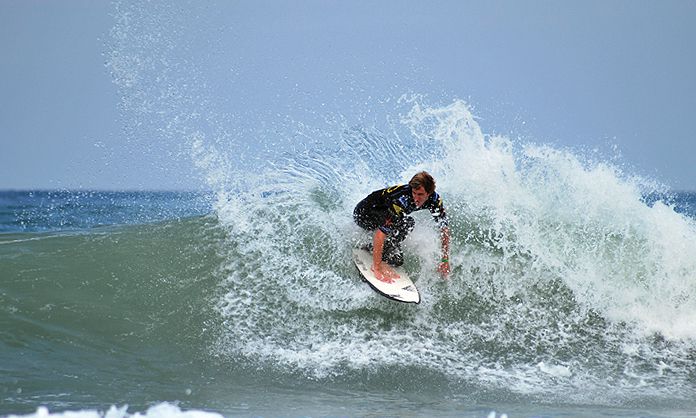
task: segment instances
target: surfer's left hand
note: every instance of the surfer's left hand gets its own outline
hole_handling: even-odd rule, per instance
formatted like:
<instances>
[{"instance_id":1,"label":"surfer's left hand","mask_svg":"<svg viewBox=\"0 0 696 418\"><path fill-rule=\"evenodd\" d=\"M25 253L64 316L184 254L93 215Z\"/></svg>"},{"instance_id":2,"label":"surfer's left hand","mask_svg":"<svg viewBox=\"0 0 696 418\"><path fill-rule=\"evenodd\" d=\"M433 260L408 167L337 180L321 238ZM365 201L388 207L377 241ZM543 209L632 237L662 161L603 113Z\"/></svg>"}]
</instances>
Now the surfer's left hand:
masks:
<instances>
[{"instance_id":1,"label":"surfer's left hand","mask_svg":"<svg viewBox=\"0 0 696 418\"><path fill-rule=\"evenodd\" d=\"M437 269L440 274L444 280L445 279L448 278L449 272L450 274L450 266L448 261L441 261L439 264Z\"/></svg>"}]
</instances>

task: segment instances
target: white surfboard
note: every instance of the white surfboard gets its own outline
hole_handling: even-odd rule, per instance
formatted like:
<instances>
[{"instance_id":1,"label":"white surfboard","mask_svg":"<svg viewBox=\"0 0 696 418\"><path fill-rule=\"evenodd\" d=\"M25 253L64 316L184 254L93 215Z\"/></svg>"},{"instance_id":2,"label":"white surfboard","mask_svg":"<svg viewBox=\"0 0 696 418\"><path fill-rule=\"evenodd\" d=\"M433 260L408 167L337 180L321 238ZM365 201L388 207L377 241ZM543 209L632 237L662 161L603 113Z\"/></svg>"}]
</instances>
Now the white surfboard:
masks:
<instances>
[{"instance_id":1,"label":"white surfboard","mask_svg":"<svg viewBox=\"0 0 696 418\"><path fill-rule=\"evenodd\" d=\"M377 279L371 270L372 260L372 254L364 249L353 249L353 259L356 265L364 279L377 292L390 299L402 302L420 304L420 295L416 287L402 267L390 267L397 272L400 277L391 283L388 283Z\"/></svg>"}]
</instances>

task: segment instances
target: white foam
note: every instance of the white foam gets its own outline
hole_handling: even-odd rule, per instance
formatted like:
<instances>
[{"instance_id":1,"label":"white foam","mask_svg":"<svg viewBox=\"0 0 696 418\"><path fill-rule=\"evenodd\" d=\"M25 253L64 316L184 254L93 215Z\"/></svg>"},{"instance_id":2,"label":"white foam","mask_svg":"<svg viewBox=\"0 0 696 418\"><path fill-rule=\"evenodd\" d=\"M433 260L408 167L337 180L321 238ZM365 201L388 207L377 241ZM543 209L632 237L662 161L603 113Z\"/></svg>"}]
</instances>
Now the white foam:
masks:
<instances>
[{"instance_id":1,"label":"white foam","mask_svg":"<svg viewBox=\"0 0 696 418\"><path fill-rule=\"evenodd\" d=\"M572 373L569 367L561 365L547 364L545 362L541 362L537 365L541 371L547 374L558 377L571 377Z\"/></svg>"},{"instance_id":2,"label":"white foam","mask_svg":"<svg viewBox=\"0 0 696 418\"><path fill-rule=\"evenodd\" d=\"M652 181L627 176L618 168L607 162L585 162L572 152L529 144L523 145L521 154L517 155L510 141L499 137L485 138L462 101L442 108L423 108L415 105L406 120L415 134L445 144L447 153L440 165L443 171L437 174L445 196L463 205L455 208L490 229L496 248L503 251L505 257L531 256L532 268L557 275L569 285L586 308L600 311L613 321L630 323L643 332L659 332L670 338L696 338L696 279L696 228L693 221L660 202L650 207L642 201L642 192L655 186Z\"/></svg>"},{"instance_id":3,"label":"white foam","mask_svg":"<svg viewBox=\"0 0 696 418\"><path fill-rule=\"evenodd\" d=\"M39 407L35 414L19 415L9 415L8 418L111 418L214 418L222 418L223 416L217 413L199 410L189 410L185 411L181 409L176 405L164 402L148 408L144 413L137 412L131 413L127 413L128 406L119 407L113 406L105 412L94 410L84 410L57 412L51 412L45 407Z\"/></svg>"}]
</instances>

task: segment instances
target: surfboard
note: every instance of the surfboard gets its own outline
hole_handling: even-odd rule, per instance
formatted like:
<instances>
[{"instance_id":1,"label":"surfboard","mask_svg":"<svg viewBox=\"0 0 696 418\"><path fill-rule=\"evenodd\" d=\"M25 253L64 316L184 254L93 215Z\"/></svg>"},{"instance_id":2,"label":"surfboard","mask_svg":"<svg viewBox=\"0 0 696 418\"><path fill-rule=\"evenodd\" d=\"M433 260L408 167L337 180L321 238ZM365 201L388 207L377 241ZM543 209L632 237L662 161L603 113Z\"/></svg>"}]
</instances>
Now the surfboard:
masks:
<instances>
[{"instance_id":1,"label":"surfboard","mask_svg":"<svg viewBox=\"0 0 696 418\"><path fill-rule=\"evenodd\" d=\"M388 283L377 279L371 270L372 260L372 254L366 250L357 248L353 250L353 261L360 272L364 280L378 293L390 299L401 302L410 303L420 303L420 295L416 287L404 269L400 267L391 267L398 273L400 278L391 283Z\"/></svg>"}]
</instances>

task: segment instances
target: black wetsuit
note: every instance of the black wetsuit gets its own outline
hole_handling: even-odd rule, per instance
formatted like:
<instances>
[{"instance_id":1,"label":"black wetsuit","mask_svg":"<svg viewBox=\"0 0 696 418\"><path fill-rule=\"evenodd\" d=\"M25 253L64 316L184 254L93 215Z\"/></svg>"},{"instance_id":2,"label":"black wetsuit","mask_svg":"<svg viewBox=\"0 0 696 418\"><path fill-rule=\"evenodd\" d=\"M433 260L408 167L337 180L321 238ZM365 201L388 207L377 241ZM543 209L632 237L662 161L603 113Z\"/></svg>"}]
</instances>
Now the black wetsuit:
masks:
<instances>
[{"instance_id":1,"label":"black wetsuit","mask_svg":"<svg viewBox=\"0 0 696 418\"><path fill-rule=\"evenodd\" d=\"M375 191L357 204L353 214L355 222L364 229L371 231L379 229L387 235L383 256L383 260L395 265L403 264L403 258L399 244L405 239L407 235L413 228L415 223L412 217L406 215L418 210L428 209L437 223L442 228L447 227L447 217L440 197L436 192L432 193L421 207L417 207L413 198L412 189L409 185L399 185Z\"/></svg>"}]
</instances>

